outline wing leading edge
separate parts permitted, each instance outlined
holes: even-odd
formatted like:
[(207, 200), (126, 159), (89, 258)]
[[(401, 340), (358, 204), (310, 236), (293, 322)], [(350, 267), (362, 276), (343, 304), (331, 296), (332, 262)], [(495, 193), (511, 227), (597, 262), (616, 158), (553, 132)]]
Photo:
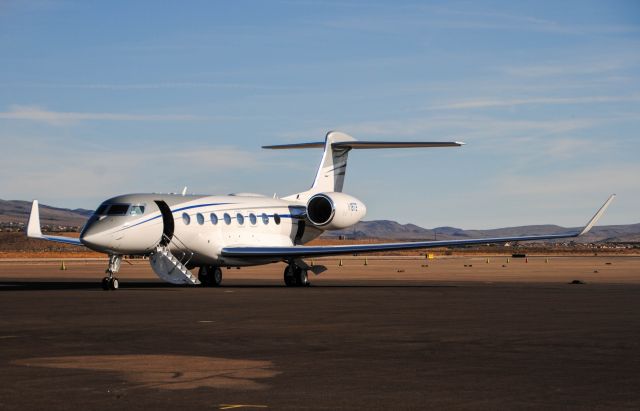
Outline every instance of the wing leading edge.
[(38, 201), (34, 199), (32, 206), (27, 226), (27, 235), (29, 238), (33, 238), (57, 242), (80, 246), (84, 246), (78, 238), (65, 237), (61, 236), (55, 236), (43, 235), (41, 231), (39, 212), (39, 208)]
[(345, 254), (364, 253), (386, 251), (415, 249), (465, 245), (498, 243), (516, 241), (527, 241), (569, 238), (581, 236), (585, 234), (592, 228), (602, 215), (615, 197), (613, 193), (585, 226), (581, 230), (560, 234), (486, 238), (458, 240), (427, 241), (371, 244), (332, 246), (302, 246), (280, 247), (226, 247), (222, 249), (222, 256), (233, 258), (258, 258), (270, 257), (286, 259), (297, 258), (327, 256)]

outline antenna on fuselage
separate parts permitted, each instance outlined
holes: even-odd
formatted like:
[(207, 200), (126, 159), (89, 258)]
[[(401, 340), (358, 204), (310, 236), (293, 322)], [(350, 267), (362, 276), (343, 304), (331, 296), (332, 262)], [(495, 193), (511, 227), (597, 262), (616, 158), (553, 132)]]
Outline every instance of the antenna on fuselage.
[(185, 196), (187, 192), (187, 187), (186, 185), (183, 189), (181, 194), (183, 195), (181, 196)]

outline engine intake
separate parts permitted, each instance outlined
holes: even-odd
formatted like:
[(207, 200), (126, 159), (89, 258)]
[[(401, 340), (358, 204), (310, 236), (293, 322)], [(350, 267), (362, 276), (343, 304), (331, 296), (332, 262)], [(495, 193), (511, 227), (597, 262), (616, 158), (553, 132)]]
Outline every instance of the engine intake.
[(346, 194), (337, 192), (329, 192), (316, 194), (310, 198), (307, 204), (307, 218), (313, 225), (326, 230), (333, 230), (346, 228), (355, 224), (361, 220), (366, 214), (366, 206), (359, 200)]

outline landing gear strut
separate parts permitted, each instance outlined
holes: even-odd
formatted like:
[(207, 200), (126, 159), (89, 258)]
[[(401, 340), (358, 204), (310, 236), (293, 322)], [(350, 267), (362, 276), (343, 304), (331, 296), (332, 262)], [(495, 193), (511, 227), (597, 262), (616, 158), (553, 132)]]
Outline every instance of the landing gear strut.
[(119, 288), (119, 283), (118, 279), (114, 276), (119, 270), (121, 263), (122, 259), (122, 255), (109, 255), (109, 265), (105, 273), (108, 275), (102, 279), (102, 286), (103, 290), (115, 290)]
[(221, 285), (222, 279), (222, 272), (220, 267), (212, 266), (202, 266), (199, 270), (198, 275), (198, 279), (204, 287), (216, 287)]
[(301, 268), (294, 264), (288, 264), (284, 271), (284, 281), (287, 286), (309, 286), (310, 284), (308, 277), (308, 273), (306, 269)]

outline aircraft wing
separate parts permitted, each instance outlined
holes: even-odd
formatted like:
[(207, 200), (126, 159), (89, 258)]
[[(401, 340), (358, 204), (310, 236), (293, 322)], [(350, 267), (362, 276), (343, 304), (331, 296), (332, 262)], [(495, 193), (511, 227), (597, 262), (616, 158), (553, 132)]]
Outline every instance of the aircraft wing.
[(29, 218), (27, 226), (27, 237), (57, 242), (74, 245), (83, 246), (79, 238), (66, 237), (62, 236), (55, 236), (43, 235), (41, 231), (40, 221), (39, 214), (39, 208), (38, 201), (34, 200), (32, 204), (31, 212)]
[(406, 242), (374, 244), (347, 245), (329, 246), (301, 246), (279, 247), (226, 247), (222, 249), (222, 257), (241, 258), (280, 257), (284, 259), (327, 256), (345, 254), (365, 253), (386, 251), (416, 249), (479, 244), (500, 243), (518, 241), (529, 241), (568, 238), (576, 237), (586, 234), (600, 218), (614, 198), (615, 194), (610, 196), (604, 204), (581, 230), (560, 234), (502, 237), (455, 240), (428, 241)]

